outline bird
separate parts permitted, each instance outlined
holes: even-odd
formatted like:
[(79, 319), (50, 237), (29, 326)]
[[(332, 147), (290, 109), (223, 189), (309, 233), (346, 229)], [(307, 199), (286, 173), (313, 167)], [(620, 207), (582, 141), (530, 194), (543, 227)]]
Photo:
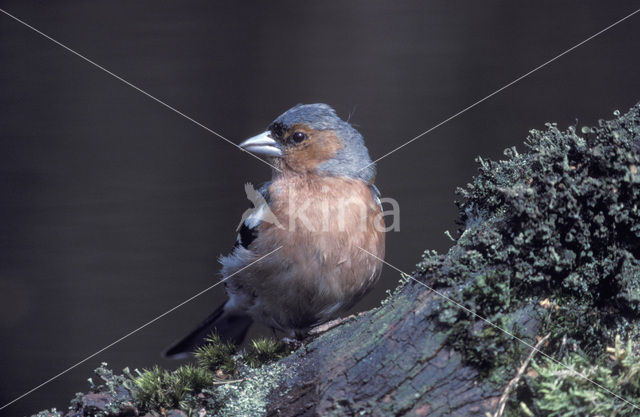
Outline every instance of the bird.
[(241, 149), (266, 159), (272, 167), (272, 178), (251, 196), (249, 187), (246, 194), (257, 206), (244, 213), (232, 252), (219, 258), (227, 299), (192, 331), (165, 350), (164, 357), (177, 359), (186, 357), (204, 342), (213, 331), (224, 340), (240, 345), (252, 323), (258, 322), (298, 340), (303, 339), (311, 328), (337, 318), (370, 291), (381, 274), (385, 250), (385, 225), (379, 191), (374, 184), (376, 171), (362, 136), (350, 123), (341, 119), (328, 104), (297, 104), (277, 117), (264, 132), (250, 138), (238, 145)]

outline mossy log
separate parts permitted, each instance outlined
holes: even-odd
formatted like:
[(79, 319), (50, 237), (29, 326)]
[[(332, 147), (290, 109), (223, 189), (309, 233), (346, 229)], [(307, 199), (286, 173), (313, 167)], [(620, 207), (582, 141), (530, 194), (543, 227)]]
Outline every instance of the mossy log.
[[(626, 114), (592, 127), (560, 129), (550, 123), (546, 131), (531, 131), (526, 143), (529, 152), (505, 151), (506, 161), (480, 161), (480, 173), (460, 192), (460, 229), (455, 243), (445, 255), (427, 251), (412, 276), (403, 276), (400, 286), (378, 307), (313, 336), (291, 355), (254, 369), (257, 357), (281, 358), (284, 353), (268, 343), (254, 345), (255, 352), (231, 356), (219, 347), (211, 346), (200, 369), (185, 367), (171, 374), (157, 369), (138, 375), (113, 376), (101, 368), (104, 385), (93, 389), (112, 398), (101, 410), (86, 411), (84, 397), (77, 397), (67, 416), (158, 413), (172, 407), (197, 416), (268, 415), (272, 416), (391, 415), (432, 416), (526, 416), (640, 415), (640, 200), (640, 104)], [(538, 345), (546, 357), (532, 357), (532, 345)], [(215, 386), (205, 384), (216, 375), (223, 379)], [(588, 381), (573, 369), (589, 376)]]
[[(279, 386), (272, 392), (268, 400), (267, 415), (278, 416), (342, 416), (347, 415), (482, 416), (495, 410), (505, 384), (484, 381), (478, 369), (466, 361), (463, 355), (449, 345), (450, 332), (435, 319), (447, 301), (415, 282), (409, 282), (382, 307), (360, 316), (329, 331), (283, 361), (286, 371)], [(529, 330), (531, 336), (536, 333), (539, 323), (527, 314), (521, 314), (520, 326)]]

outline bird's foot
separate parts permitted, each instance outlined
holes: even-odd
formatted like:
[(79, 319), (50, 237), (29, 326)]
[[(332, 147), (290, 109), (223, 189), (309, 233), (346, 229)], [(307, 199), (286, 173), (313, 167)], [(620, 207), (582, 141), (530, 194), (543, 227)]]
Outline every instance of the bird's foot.
[(294, 351), (304, 346), (304, 342), (301, 340), (295, 338), (285, 337), (284, 337), (280, 340), (288, 347), (293, 351)]

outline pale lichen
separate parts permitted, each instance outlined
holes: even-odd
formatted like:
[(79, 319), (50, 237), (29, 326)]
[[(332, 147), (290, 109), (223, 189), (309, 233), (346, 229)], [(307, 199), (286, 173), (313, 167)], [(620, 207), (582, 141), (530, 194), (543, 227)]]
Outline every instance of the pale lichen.
[[(640, 316), (640, 106), (635, 106), (626, 114), (609, 121), (600, 121), (598, 127), (583, 128), (580, 135), (573, 126), (562, 132), (555, 124), (548, 124), (545, 131), (531, 131), (526, 143), (529, 152), (521, 153), (512, 148), (505, 151), (507, 159), (495, 162), (479, 158), (479, 174), (464, 188), (458, 190), (463, 199), (459, 204), (461, 229), (457, 243), (445, 256), (426, 252), (418, 271), (428, 278), (436, 288), (459, 288), (452, 296), (461, 305), (518, 336), (521, 330), (511, 318), (512, 314), (527, 306), (536, 310), (530, 312), (542, 322), (541, 332), (551, 333), (551, 350), (569, 345), (590, 357), (598, 357), (616, 333), (628, 338), (637, 338)], [(489, 372), (510, 362), (522, 354), (523, 346), (509, 335), (487, 326), (477, 327), (478, 317), (454, 305), (444, 305), (437, 318), (445, 326), (451, 326), (451, 343), (463, 353), (468, 361)], [(544, 308), (541, 303), (546, 302), (554, 308)]]
[(285, 365), (276, 362), (255, 369), (247, 367), (242, 369), (243, 381), (237, 384), (228, 384), (222, 385), (217, 388), (217, 394), (223, 396), (227, 399), (216, 412), (206, 415), (228, 417), (244, 416), (251, 417), (264, 416), (268, 402), (268, 397), (271, 392), (277, 385), (282, 375), (286, 368)]

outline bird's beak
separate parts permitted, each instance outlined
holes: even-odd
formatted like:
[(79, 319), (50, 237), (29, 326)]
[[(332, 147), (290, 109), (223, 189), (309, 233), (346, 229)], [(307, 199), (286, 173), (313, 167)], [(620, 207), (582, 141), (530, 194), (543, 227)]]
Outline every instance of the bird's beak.
[(265, 132), (250, 138), (239, 144), (239, 147), (254, 154), (275, 157), (282, 157), (283, 153), (278, 144), (271, 136), (271, 131), (265, 131)]

